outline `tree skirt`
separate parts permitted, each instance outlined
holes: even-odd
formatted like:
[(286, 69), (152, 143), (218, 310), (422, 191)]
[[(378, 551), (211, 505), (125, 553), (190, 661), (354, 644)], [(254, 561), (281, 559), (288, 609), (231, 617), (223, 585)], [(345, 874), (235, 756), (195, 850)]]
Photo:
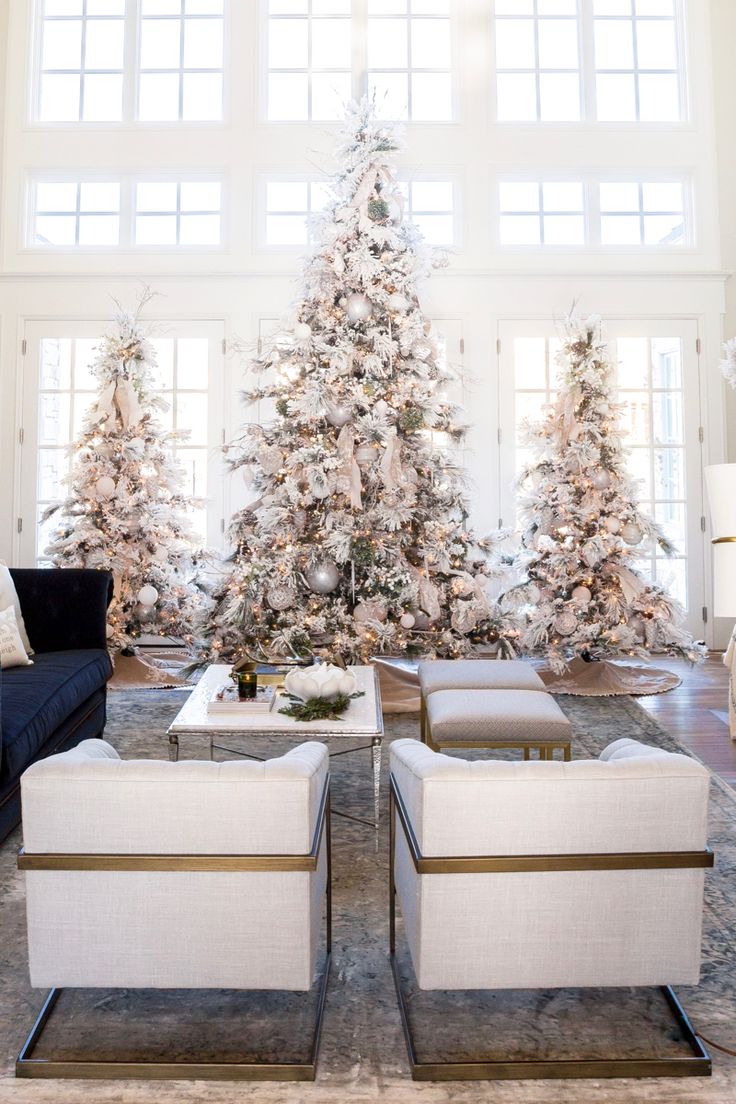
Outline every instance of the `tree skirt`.
[(560, 676), (548, 669), (539, 669), (538, 673), (551, 693), (581, 696), (642, 696), (662, 693), (678, 687), (682, 680), (678, 675), (670, 671), (646, 665), (619, 663), (607, 660), (591, 662), (578, 659), (571, 662), (566, 672)]
[(193, 688), (193, 684), (182, 678), (180, 672), (189, 660), (181, 650), (165, 651), (161, 650), (154, 654), (137, 651), (131, 656), (126, 656), (118, 652), (113, 656), (114, 673), (107, 687), (112, 690)]

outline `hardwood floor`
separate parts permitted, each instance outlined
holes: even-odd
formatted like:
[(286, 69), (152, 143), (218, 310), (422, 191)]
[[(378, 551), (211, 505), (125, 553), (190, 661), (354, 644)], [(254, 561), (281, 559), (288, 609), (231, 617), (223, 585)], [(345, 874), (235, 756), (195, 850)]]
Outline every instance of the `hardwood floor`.
[(722, 653), (711, 653), (704, 664), (691, 669), (685, 661), (653, 658), (653, 664), (677, 672), (683, 680), (679, 687), (664, 694), (637, 698), (638, 702), (710, 767), (736, 788), (736, 742), (730, 739), (728, 726), (715, 713), (726, 714), (728, 709), (728, 672), (722, 661)]

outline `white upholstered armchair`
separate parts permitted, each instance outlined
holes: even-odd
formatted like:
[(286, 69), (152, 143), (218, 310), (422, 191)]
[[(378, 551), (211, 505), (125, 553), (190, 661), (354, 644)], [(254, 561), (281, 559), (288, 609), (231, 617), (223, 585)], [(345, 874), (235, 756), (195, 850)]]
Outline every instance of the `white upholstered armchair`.
[[(569, 762), (469, 761), (443, 755), (414, 740), (398, 740), (391, 745), (391, 957), (413, 1074), (418, 1079), (566, 1076), (656, 1076), (709, 1073), (709, 1057), (694, 1034), (670, 986), (699, 980), (704, 870), (714, 862), (706, 843), (709, 774), (693, 759), (625, 739), (609, 745), (598, 759)], [(421, 989), (461, 990), (625, 986), (660, 986), (693, 1053), (683, 1058), (592, 1061), (565, 1059), (553, 1072), (550, 1062), (475, 1062), (460, 1064), (418, 1061), (396, 954), (395, 900), (399, 902), (417, 986)]]
[[(322, 973), (312, 1056), (305, 1065), (235, 1063), (219, 1077), (313, 1079), (329, 963), (330, 917), (329, 794), (327, 749), (320, 743), (306, 743), (279, 758), (263, 762), (123, 761), (105, 741), (89, 740), (68, 752), (39, 761), (22, 776), (24, 846), (18, 864), (26, 873), (29, 963), (32, 986), (52, 987), (44, 1012), (48, 1015), (61, 987), (187, 988), (309, 990), (315, 981), (324, 901), (326, 897), (327, 959)], [(33, 1052), (44, 1023), (34, 1029), (19, 1058), (17, 1073), (23, 1076), (78, 1076), (62, 1062), (34, 1063)], [(206, 1066), (178, 1065), (168, 1073), (177, 1077), (212, 1077)], [(129, 1076), (165, 1076), (168, 1070), (143, 1064)], [(114, 1076), (120, 1072), (93, 1062), (89, 1069), (101, 1076)]]

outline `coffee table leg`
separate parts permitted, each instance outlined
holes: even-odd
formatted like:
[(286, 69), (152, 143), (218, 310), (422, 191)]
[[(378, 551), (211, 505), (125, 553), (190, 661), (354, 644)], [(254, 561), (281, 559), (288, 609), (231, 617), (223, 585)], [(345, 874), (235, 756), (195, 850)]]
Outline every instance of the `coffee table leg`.
[(382, 748), (382, 742), (381, 737), (374, 737), (371, 746), (373, 775), (374, 817), (374, 827), (376, 835), (376, 849), (378, 846), (379, 817), (380, 809), (380, 779)]
[(172, 763), (178, 761), (179, 751), (179, 743), (178, 736), (173, 733), (169, 733), (169, 758)]

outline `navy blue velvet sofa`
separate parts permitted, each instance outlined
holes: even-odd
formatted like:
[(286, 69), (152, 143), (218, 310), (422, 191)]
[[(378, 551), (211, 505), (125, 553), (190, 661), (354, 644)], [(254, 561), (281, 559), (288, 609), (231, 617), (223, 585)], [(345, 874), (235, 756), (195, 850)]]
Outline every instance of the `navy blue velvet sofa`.
[(34, 761), (77, 744), (81, 740), (102, 735), (106, 719), (106, 683), (113, 671), (106, 644), (106, 611), (112, 596), (112, 575), (106, 571), (75, 569), (10, 569), (33, 652), (33, 666), (14, 667), (0, 671), (0, 841), (20, 822), (19, 776)]

